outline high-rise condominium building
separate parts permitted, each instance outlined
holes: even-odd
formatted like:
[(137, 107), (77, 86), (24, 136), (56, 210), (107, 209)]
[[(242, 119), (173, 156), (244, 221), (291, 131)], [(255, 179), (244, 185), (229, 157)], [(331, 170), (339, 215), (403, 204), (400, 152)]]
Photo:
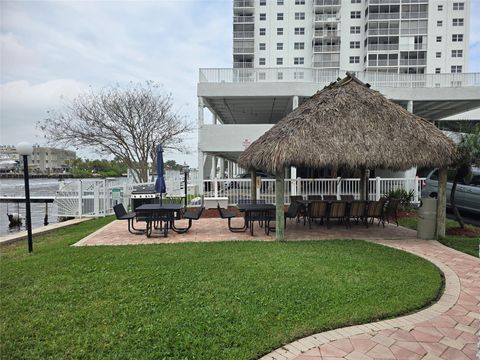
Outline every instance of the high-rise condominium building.
[(467, 72), (468, 58), (470, 0), (264, 0), (233, 0), (233, 68), (253, 68), (296, 67), (344, 70), (418, 74), (429, 73), (454, 73)]

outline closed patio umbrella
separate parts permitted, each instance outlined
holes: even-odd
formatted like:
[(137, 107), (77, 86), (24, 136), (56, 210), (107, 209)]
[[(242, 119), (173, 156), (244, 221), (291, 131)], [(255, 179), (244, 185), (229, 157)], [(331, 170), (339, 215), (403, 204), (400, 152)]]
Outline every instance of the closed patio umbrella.
[(155, 191), (160, 194), (160, 202), (162, 205), (162, 194), (167, 192), (166, 191), (166, 187), (164, 177), (164, 170), (163, 153), (163, 149), (161, 145), (159, 144), (156, 148), (157, 171), (157, 177), (155, 185)]

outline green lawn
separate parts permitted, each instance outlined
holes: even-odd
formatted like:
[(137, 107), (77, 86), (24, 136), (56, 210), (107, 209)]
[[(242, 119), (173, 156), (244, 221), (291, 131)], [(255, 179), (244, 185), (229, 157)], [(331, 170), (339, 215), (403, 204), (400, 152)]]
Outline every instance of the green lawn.
[[(444, 239), (438, 240), (443, 244), (449, 247), (453, 248), (457, 250), (476, 257), (479, 257), (480, 237), (475, 237), (457, 236), (447, 235)], [(399, 219), (399, 225), (416, 230), (417, 226), (417, 217), (412, 217), (410, 218), (403, 218)], [(455, 221), (447, 218), (446, 227), (447, 229), (452, 228), (457, 228), (459, 224)], [(466, 225), (466, 227), (471, 227), (471, 225)]]
[(255, 358), (295, 339), (320, 331), (346, 325), (362, 323), (419, 309), (437, 298), (442, 285), (441, 273), (431, 263), (405, 252), (361, 241), (348, 240), (289, 242), (235, 242), (76, 248), (67, 246), (111, 219), (102, 219), (87, 222), (54, 232), (36, 240), (34, 256), (27, 256), (25, 243), (1, 248), (0, 357), (7, 359), (82, 358), (87, 359), (247, 359)]

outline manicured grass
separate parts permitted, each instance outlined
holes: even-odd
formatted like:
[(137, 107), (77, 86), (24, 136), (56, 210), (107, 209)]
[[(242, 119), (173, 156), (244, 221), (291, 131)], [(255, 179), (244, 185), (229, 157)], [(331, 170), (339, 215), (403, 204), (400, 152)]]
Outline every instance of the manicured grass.
[[(472, 237), (447, 235), (444, 239), (438, 240), (443, 244), (449, 247), (453, 248), (457, 250), (476, 257), (479, 257), (480, 237)], [(408, 218), (403, 218), (399, 219), (399, 225), (416, 230), (417, 226), (417, 218), (413, 217)], [(458, 224), (455, 220), (447, 219), (446, 225), (446, 229), (458, 227)], [(467, 225), (467, 227), (472, 227), (471, 225)]]
[(110, 219), (101, 219), (87, 222), (49, 234), (35, 244), (34, 256), (27, 256), (25, 244), (2, 248), (0, 279), (1, 305), (1, 357), (7, 359), (44, 358), (199, 359), (252, 359), (303, 336), (324, 330), (393, 316), (418, 309), (436, 299), (442, 286), (441, 274), (431, 263), (405, 252), (361, 241), (346, 240), (290, 242), (236, 242), (76, 248), (68, 246)]

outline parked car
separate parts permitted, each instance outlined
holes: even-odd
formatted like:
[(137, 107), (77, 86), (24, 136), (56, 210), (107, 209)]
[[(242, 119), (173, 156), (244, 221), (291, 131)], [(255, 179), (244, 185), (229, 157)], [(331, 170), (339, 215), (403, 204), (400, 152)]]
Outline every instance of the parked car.
[[(455, 202), (458, 209), (469, 212), (480, 214), (480, 168), (474, 167), (473, 170), (473, 176), (471, 180), (468, 184), (463, 181), (459, 181), (456, 189)], [(434, 169), (428, 176), (424, 187), (422, 190), (422, 197), (436, 197), (438, 192), (438, 169)], [(450, 207), (450, 194), (451, 192), (454, 173), (449, 172), (447, 180), (447, 206)]]

